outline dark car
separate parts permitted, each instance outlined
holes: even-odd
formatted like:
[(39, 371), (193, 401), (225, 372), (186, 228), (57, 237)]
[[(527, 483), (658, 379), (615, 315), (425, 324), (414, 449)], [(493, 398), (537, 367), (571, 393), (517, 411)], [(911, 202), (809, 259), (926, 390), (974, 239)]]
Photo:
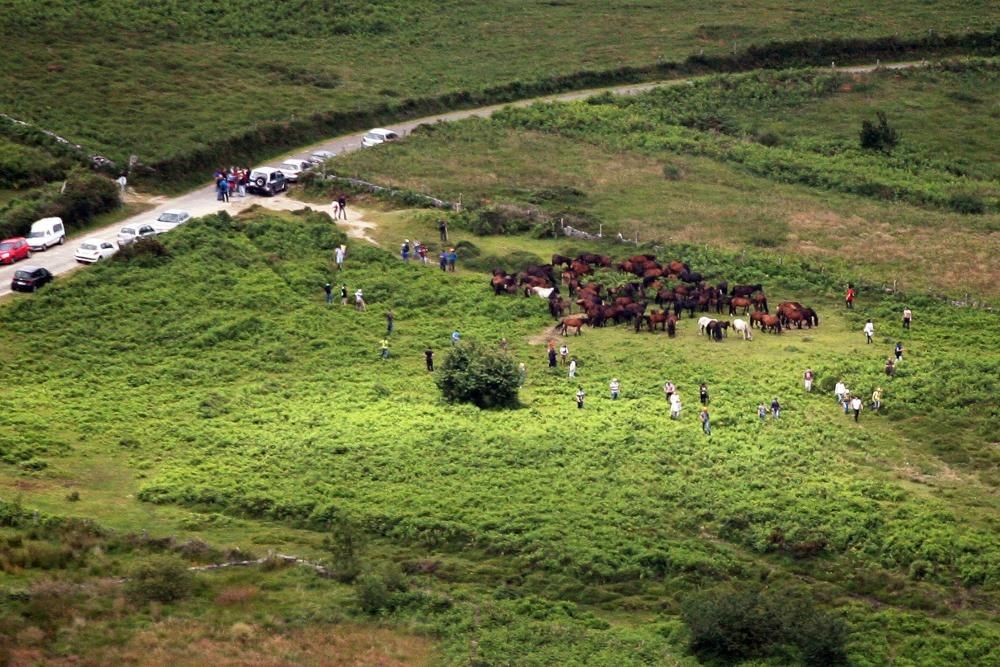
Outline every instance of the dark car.
[(45, 268), (33, 266), (26, 266), (15, 271), (10, 288), (14, 291), (18, 291), (33, 292), (53, 280), (54, 276)]

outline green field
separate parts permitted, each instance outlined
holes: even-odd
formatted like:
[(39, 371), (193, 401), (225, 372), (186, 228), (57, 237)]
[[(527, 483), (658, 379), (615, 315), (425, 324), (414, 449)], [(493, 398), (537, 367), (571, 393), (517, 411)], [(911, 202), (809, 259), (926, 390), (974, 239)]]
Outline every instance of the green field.
[[(1000, 148), (993, 133), (984, 130), (996, 120), (997, 75), (994, 61), (978, 61), (967, 66), (860, 76), (800, 71), (716, 77), (630, 98), (536, 106), (503, 112), (499, 117), (429, 127), (399, 145), (340, 157), (333, 164), (337, 172), (464, 203), (474, 221), (479, 211), (509, 204), (524, 219), (531, 210), (594, 232), (665, 242), (692, 242), (736, 250), (754, 246), (850, 266), (857, 276), (896, 287), (993, 300), (997, 294), (997, 191), (993, 155)], [(892, 155), (858, 149), (859, 122), (883, 108), (903, 139)], [(953, 209), (967, 200), (983, 204), (984, 214), (965, 214)], [(948, 115), (960, 120), (938, 133), (939, 122)]]
[(699, 6), (673, 0), (640, 3), (576, 0), (569, 2), (506, 0), (473, 3), (384, 0), (379, 2), (299, 3), (286, 13), (274, 12), (257, 2), (140, 3), (133, 0), (104, 0), (75, 7), (52, 1), (7, 0), (0, 15), (0, 33), (6, 46), (7, 65), (0, 77), (0, 107), (12, 116), (58, 133), (120, 162), (135, 154), (146, 164), (202, 150), (207, 144), (241, 134), (261, 121), (303, 119), (317, 112), (365, 110), (406, 100), (568, 75), (584, 70), (599, 71), (729, 53), (773, 41), (895, 37), (906, 38), (996, 30), (996, 8), (987, 0), (918, 3), (906, 2), (778, 3), (755, 0), (731, 7)]
[[(846, 649), (853, 665), (934, 664), (959, 657), (973, 665), (997, 659), (997, 457), (988, 440), (996, 430), (997, 316), (912, 296), (918, 325), (904, 337), (897, 322), (902, 302), (864, 289), (858, 310), (847, 314), (836, 301), (843, 275), (809, 272), (793, 261), (775, 271), (766, 253), (732, 254), (679, 244), (662, 249), (715, 277), (766, 282), (770, 297), (815, 303), (822, 314), (820, 328), (711, 344), (685, 319), (675, 340), (614, 326), (567, 339), (582, 365), (577, 383), (545, 368), (544, 345), (552, 325), (540, 300), (492, 296), (483, 273), (407, 265), (377, 248), (352, 243), (344, 275), (335, 277), (329, 251), (343, 239), (324, 216), (255, 215), (238, 220), (205, 218), (165, 238), (171, 256), (113, 263), (76, 274), (37, 296), (5, 305), (0, 361), (8, 377), (33, 358), (30, 393), (12, 385), (0, 390), (2, 471), (0, 487), (16, 491), (25, 507), (93, 519), (106, 528), (207, 540), (213, 547), (259, 552), (268, 546), (324, 559), (320, 537), (352, 530), (367, 537), (363, 569), (387, 574), (362, 577), (357, 588), (318, 580), (304, 570), (198, 576), (199, 588), (187, 599), (161, 607), (70, 598), (81, 591), (48, 591), (55, 604), (71, 605), (84, 624), (9, 605), (0, 620), (22, 651), (28, 637), (61, 637), (43, 655), (101, 654), (153, 632), (163, 651), (190, 633), (230, 642), (241, 634), (283, 636), (350, 619), (363, 622), (371, 585), (391, 580), (396, 591), (379, 605), (384, 623), (432, 639), (437, 662), (466, 663), (472, 641), (481, 664), (696, 664), (680, 614), (701, 590), (752, 590), (766, 580), (769, 594), (803, 595), (847, 624)], [(493, 412), (442, 403), (422, 360), (426, 345), (443, 361), (454, 329), (490, 347), (506, 336), (513, 357), (529, 369), (519, 409)], [(118, 575), (154, 545), (112, 537), (102, 550), (17, 566), (26, 520), (5, 506), (7, 540), (0, 555), (9, 587), (46, 579), (62, 567), (75, 582)], [(830, 392), (837, 377), (862, 394), (884, 385), (886, 408), (855, 423), (841, 412)], [(539, 256), (572, 249), (553, 241), (462, 237), (463, 264), (476, 265), (476, 253), (503, 253), (503, 243)], [(323, 305), (320, 285), (331, 277), (365, 289), (370, 311)], [(697, 426), (696, 386), (710, 384), (714, 432), (706, 438)], [(678, 385), (687, 405), (680, 421), (668, 419), (660, 386), (668, 378)], [(906, 342), (908, 354), (894, 380), (882, 376), (881, 365), (897, 337)], [(398, 315), (388, 362), (377, 357), (387, 307)], [(754, 406), (777, 395), (785, 406), (781, 421), (758, 422)], [(432, 238), (433, 217), (397, 221), (408, 237)], [(259, 588), (243, 605), (230, 606), (221, 591), (240, 585)], [(786, 647), (761, 664), (798, 664), (809, 659)], [(866, 346), (859, 329), (866, 316), (877, 321), (876, 345)], [(819, 375), (814, 394), (803, 393), (799, 377), (808, 365)], [(622, 401), (606, 398), (611, 376), (623, 381)], [(190, 561), (210, 560), (214, 552), (177, 549)], [(572, 403), (578, 383), (590, 396), (583, 412)]]

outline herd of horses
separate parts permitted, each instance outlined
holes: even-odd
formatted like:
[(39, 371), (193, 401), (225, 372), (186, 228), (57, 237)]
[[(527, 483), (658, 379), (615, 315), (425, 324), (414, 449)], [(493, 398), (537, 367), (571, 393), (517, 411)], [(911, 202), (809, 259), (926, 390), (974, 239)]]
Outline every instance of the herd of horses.
[[(509, 274), (501, 269), (494, 269), (490, 284), (495, 295), (523, 293), (526, 298), (534, 295), (547, 300), (550, 314), (558, 321), (557, 329), (564, 336), (572, 332), (580, 336), (583, 326), (602, 327), (609, 323), (631, 325), (637, 334), (645, 328), (651, 333), (659, 329), (674, 338), (678, 321), (686, 310), (691, 319), (697, 312), (722, 314), (725, 310), (731, 316), (741, 315), (747, 319), (726, 320), (704, 316), (699, 319), (699, 332), (714, 341), (722, 341), (730, 327), (746, 340), (752, 339), (751, 329), (780, 334), (782, 330), (794, 326), (798, 328), (818, 326), (819, 318), (814, 310), (797, 302), (782, 302), (772, 315), (762, 284), (741, 284), (730, 286), (726, 280), (707, 285), (701, 273), (692, 271), (688, 264), (677, 260), (661, 263), (651, 254), (636, 255), (615, 264), (609, 256), (584, 253), (574, 258), (554, 254), (550, 264), (528, 266), (521, 273)], [(611, 269), (636, 277), (616, 287), (608, 287), (592, 279), (596, 269)], [(563, 298), (561, 288), (566, 288), (569, 298)], [(581, 310), (574, 315), (573, 306)]]

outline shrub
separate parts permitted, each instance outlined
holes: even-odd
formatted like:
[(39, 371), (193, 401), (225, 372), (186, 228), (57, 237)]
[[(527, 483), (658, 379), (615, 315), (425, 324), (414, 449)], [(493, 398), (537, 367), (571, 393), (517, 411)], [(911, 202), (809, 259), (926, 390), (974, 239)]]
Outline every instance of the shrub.
[(900, 134), (888, 124), (885, 112), (878, 111), (877, 115), (878, 123), (876, 124), (868, 120), (863, 121), (860, 133), (860, 143), (862, 148), (870, 150), (877, 150), (889, 152), (900, 142)]
[(457, 345), (447, 356), (436, 378), (436, 382), (444, 398), (450, 402), (471, 403), (481, 408), (504, 407), (511, 407), (517, 404), (518, 378), (517, 369), (512, 359), (504, 353), (486, 348), (478, 344), (464, 342)]
[(365, 536), (359, 525), (349, 517), (339, 513), (331, 523), (331, 533), (324, 537), (324, 546), (331, 555), (330, 569), (336, 578), (341, 582), (348, 583), (356, 579), (361, 569), (361, 554), (365, 545)]
[(158, 264), (160, 259), (170, 257), (170, 252), (161, 241), (154, 237), (145, 237), (121, 248), (118, 252), (113, 255), (112, 260), (119, 262), (132, 262), (142, 266), (153, 266)]
[(948, 204), (951, 209), (959, 213), (966, 214), (975, 214), (973, 215), (983, 214), (986, 210), (986, 205), (982, 198), (974, 195), (966, 194), (956, 194), (951, 197)]
[(156, 555), (143, 560), (131, 568), (126, 586), (126, 592), (134, 600), (142, 602), (154, 601), (159, 602), (171, 602), (182, 599), (191, 594), (194, 586), (194, 578), (184, 562), (174, 556)]
[(680, 168), (674, 164), (670, 163), (665, 163), (662, 168), (662, 172), (665, 179), (669, 181), (678, 181), (682, 179), (682, 172)]
[(367, 574), (359, 577), (355, 585), (355, 590), (360, 608), (366, 613), (375, 614), (389, 608), (391, 595), (389, 590), (383, 578), (376, 574)]

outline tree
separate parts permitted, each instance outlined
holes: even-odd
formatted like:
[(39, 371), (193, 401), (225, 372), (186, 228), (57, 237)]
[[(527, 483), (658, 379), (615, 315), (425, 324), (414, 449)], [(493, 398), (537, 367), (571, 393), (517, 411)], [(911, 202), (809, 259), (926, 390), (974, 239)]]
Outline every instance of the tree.
[(516, 405), (518, 401), (517, 395), (519, 379), (517, 369), (512, 359), (505, 353), (488, 349), (475, 343), (463, 342), (454, 347), (445, 360), (437, 374), (436, 382), (445, 399), (450, 402), (472, 403), (482, 408), (503, 407), (511, 407)]
[(888, 124), (886, 114), (882, 111), (877, 112), (878, 125), (868, 120), (863, 121), (860, 133), (860, 143), (862, 148), (872, 150), (878, 150), (889, 152), (900, 142), (900, 134)]

